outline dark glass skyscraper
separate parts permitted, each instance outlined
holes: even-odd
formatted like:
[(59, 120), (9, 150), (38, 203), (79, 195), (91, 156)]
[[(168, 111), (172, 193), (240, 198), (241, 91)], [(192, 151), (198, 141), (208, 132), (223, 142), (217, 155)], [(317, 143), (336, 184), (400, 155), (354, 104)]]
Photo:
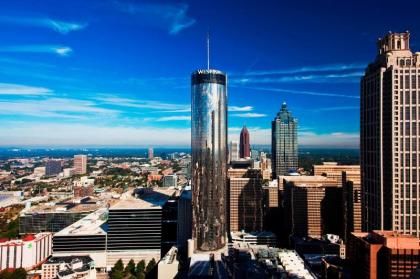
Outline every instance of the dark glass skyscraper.
[(247, 126), (244, 126), (241, 131), (240, 136), (240, 158), (243, 158), (250, 157), (250, 138), (249, 133), (246, 127)]
[(226, 210), (227, 156), (227, 100), (226, 85), (227, 79), (225, 74), (217, 70), (198, 70), (192, 74), (192, 127), (191, 131), (192, 163), (192, 182), (193, 230), (192, 235), (195, 242), (195, 249), (202, 251), (211, 251), (220, 249), (226, 245), (227, 229), (226, 219), (227, 217)]
[(291, 170), (296, 170), (298, 166), (297, 131), (297, 119), (293, 117), (287, 109), (286, 103), (283, 103), (280, 111), (272, 122), (272, 170), (273, 178), (276, 178), (280, 175), (287, 175)]

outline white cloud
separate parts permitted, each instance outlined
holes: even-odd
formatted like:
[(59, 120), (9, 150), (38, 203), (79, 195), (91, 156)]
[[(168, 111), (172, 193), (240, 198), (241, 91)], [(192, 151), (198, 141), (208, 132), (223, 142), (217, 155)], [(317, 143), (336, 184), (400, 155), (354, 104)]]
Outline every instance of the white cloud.
[(36, 100), (0, 100), (0, 115), (23, 115), (35, 117), (39, 117), (73, 119), (85, 119), (94, 115), (101, 115), (114, 116), (119, 113), (119, 111), (96, 107), (95, 104), (89, 101), (71, 99), (59, 98), (48, 98), (50, 99)]
[(41, 87), (36, 87), (18, 84), (4, 83), (0, 83), (0, 95), (49, 95), (51, 92), (51, 90), (47, 88)]
[(154, 3), (155, 2), (145, 3), (130, 1), (119, 1), (115, 0), (114, 4), (116, 8), (123, 12), (135, 15), (139, 15), (139, 18), (152, 24), (163, 28), (168, 29), (169, 33), (173, 35), (177, 34), (181, 31), (195, 24), (196, 20), (192, 18), (187, 15), (188, 7), (190, 7), (186, 4)]
[(272, 88), (268, 87), (264, 87), (244, 86), (230, 85), (231, 87), (242, 88), (257, 90), (264, 91), (269, 91), (276, 92), (293, 94), (302, 95), (316, 96), (333, 97), (347, 98), (354, 99), (360, 99), (360, 97), (355, 95), (347, 95), (336, 93), (321, 92), (315, 91), (298, 90), (290, 89)]
[(229, 106), (228, 109), (229, 111), (234, 112), (241, 112), (252, 111), (253, 109), (253, 107), (251, 106), (242, 106), (244, 107), (236, 106)]
[(268, 116), (266, 114), (256, 113), (237, 113), (235, 114), (230, 114), (229, 116), (233, 117), (246, 118), (260, 118)]
[(191, 121), (191, 116), (170, 116), (166, 117), (161, 117), (156, 119), (156, 121), (160, 122), (171, 121)]
[(365, 63), (352, 63), (350, 64), (338, 64), (326, 65), (310, 66), (306, 66), (298, 68), (286, 69), (265, 70), (255, 71), (250, 71), (244, 74), (245, 75), (253, 76), (268, 75), (294, 74), (312, 72), (337, 72), (349, 70), (361, 70), (367, 67)]
[(73, 50), (69, 47), (65, 46), (47, 45), (16, 45), (14, 46), (6, 46), (0, 47), (0, 52), (12, 52), (43, 53), (52, 53), (61, 56), (68, 56)]
[(24, 26), (35, 26), (47, 28), (51, 29), (62, 34), (66, 34), (70, 32), (84, 29), (88, 25), (85, 23), (67, 22), (58, 20), (54, 20), (49, 18), (33, 17), (20, 17), (4, 16), (0, 16), (0, 22), (8, 24), (12, 24)]

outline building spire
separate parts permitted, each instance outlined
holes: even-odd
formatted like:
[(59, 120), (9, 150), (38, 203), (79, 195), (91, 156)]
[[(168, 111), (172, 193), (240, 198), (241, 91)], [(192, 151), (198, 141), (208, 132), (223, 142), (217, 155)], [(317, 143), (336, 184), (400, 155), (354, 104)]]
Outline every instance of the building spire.
[(207, 68), (209, 71), (210, 67), (210, 33), (208, 30), (207, 35)]

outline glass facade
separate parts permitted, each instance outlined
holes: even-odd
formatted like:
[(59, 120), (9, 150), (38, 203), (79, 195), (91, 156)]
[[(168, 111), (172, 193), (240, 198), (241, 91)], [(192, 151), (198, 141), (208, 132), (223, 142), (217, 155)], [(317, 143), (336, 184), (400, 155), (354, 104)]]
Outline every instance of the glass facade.
[(218, 70), (198, 70), (192, 74), (192, 123), (191, 136), (192, 154), (193, 220), (193, 238), (196, 242), (196, 249), (203, 251), (210, 251), (219, 249), (225, 246), (227, 234), (226, 227), (226, 195), (227, 153), (227, 108), (226, 75)]
[(286, 175), (292, 171), (296, 171), (298, 167), (298, 157), (297, 134), (297, 121), (287, 109), (286, 103), (283, 103), (280, 111), (272, 122), (272, 168), (273, 178), (276, 178), (281, 175)]

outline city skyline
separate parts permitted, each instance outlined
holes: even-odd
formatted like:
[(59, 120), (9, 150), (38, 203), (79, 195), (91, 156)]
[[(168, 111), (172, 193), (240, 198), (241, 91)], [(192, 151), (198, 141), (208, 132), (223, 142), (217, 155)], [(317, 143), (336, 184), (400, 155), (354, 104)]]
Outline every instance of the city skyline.
[[(0, 45), (0, 118), (3, 124), (0, 130), (1, 146), (67, 146), (71, 145), (90, 146), (116, 145), (121, 146), (188, 146), (190, 130), (189, 76), (192, 70), (206, 66), (205, 47), (206, 29), (211, 29), (211, 66), (225, 69), (229, 77), (229, 140), (238, 140), (241, 127), (246, 123), (253, 144), (270, 144), (270, 121), (284, 100), (294, 108), (294, 114), (300, 119), (299, 144), (305, 146), (357, 147), (359, 140), (359, 79), (365, 67), (375, 54), (374, 41), (389, 30), (398, 31), (412, 30), (413, 40), (412, 45), (415, 50), (418, 24), (405, 15), (381, 20), (370, 26), (370, 3), (363, 9), (348, 7), (353, 13), (339, 12), (346, 9), (330, 1), (316, 5), (306, 0), (299, 4), (268, 2), (264, 6), (245, 1), (240, 9), (232, 2), (216, 2), (211, 4), (154, 2), (112, 1), (74, 2), (74, 8), (66, 3), (45, 2), (41, 5), (33, 1), (24, 1), (24, 5), (13, 3), (6, 3), (0, 17), (3, 39)], [(345, 23), (355, 16), (359, 19), (350, 30)], [(374, 8), (379, 14), (387, 9), (380, 4)], [(211, 22), (216, 12), (220, 21)], [(309, 22), (315, 22), (310, 30), (306, 30)], [(293, 30), (287, 27), (289, 23), (294, 25)], [(407, 13), (414, 13), (415, 7)]]

